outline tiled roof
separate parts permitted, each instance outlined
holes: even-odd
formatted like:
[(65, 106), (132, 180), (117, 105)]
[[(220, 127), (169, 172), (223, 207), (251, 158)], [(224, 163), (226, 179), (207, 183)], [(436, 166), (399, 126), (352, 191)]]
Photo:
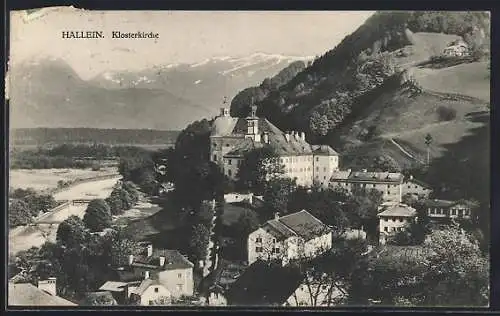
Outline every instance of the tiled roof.
[[(183, 269), (192, 268), (194, 265), (177, 250), (161, 249), (153, 249), (153, 255), (148, 257), (146, 254), (135, 256), (132, 266), (136, 266), (146, 268), (158, 269), (163, 270), (168, 270)], [(165, 264), (162, 266), (159, 265), (160, 261), (160, 257), (165, 257)]]
[(300, 284), (303, 278), (299, 271), (291, 266), (281, 266), (281, 264), (266, 262), (258, 260), (247, 268), (241, 277), (236, 280), (225, 294), (228, 301), (232, 305), (258, 305), (262, 306), (277, 305), (281, 305), (293, 294)]
[(275, 219), (266, 222), (263, 226), (264, 229), (270, 229), (274, 236), (280, 239), (285, 239), (294, 236), (299, 236), (307, 240), (326, 234), (330, 229), (318, 219), (303, 209), (302, 211), (291, 214)]
[(144, 275), (142, 271), (138, 269), (128, 268), (126, 268), (122, 270), (118, 270), (114, 272), (114, 276), (111, 277), (112, 279), (117, 280), (123, 282), (127, 282), (138, 281), (144, 279)]
[[(289, 141), (286, 140), (285, 133), (283, 132), (265, 118), (258, 118), (258, 131), (260, 134), (267, 133), (269, 140), (269, 146), (273, 148), (280, 156), (293, 155), (310, 155), (314, 152), (312, 146), (300, 137), (296, 137), (290, 134)], [(237, 118), (220, 116), (214, 120), (211, 136), (220, 137), (244, 137), (247, 132), (247, 118)], [(251, 142), (244, 140), (241, 148), (234, 148), (228, 155), (240, 155), (250, 149), (264, 145), (262, 142), (252, 144)], [(324, 145), (314, 147), (320, 154), (338, 155), (330, 146)]]
[(312, 149), (314, 154), (317, 155), (337, 155), (338, 157), (338, 154), (334, 149), (327, 145), (312, 145)]
[(357, 182), (372, 182), (393, 183), (403, 183), (403, 176), (401, 173), (381, 172), (373, 172), (361, 171), (359, 172), (351, 172), (348, 178), (350, 181)]
[(405, 183), (412, 182), (410, 183), (414, 183), (423, 187), (427, 189), (431, 189), (431, 186), (428, 184), (420, 180), (413, 178), (409, 178), (405, 180)]
[(76, 306), (77, 304), (71, 302), (58, 296), (54, 296), (44, 291), (29, 283), (16, 283), (16, 284), (9, 282), (8, 289), (8, 305), (19, 306)]
[(406, 205), (400, 204), (398, 205), (390, 206), (385, 210), (377, 215), (380, 217), (389, 216), (414, 217), (417, 213), (415, 209)]
[(296, 233), (285, 225), (276, 219), (274, 219), (266, 222), (263, 226), (263, 228), (270, 231), (277, 239), (282, 240), (283, 240), (296, 235)]
[(241, 157), (245, 155), (245, 154), (254, 150), (258, 148), (263, 148), (264, 144), (260, 142), (256, 142), (252, 139), (248, 138), (243, 140), (235, 146), (233, 147), (231, 151), (227, 153), (224, 157)]
[(134, 293), (138, 295), (142, 295), (150, 286), (160, 286), (164, 287), (158, 280), (148, 279), (144, 279), (138, 287), (134, 292)]
[(331, 180), (347, 180), (351, 172), (352, 171), (342, 171), (338, 170), (340, 171), (335, 171), (332, 173)]

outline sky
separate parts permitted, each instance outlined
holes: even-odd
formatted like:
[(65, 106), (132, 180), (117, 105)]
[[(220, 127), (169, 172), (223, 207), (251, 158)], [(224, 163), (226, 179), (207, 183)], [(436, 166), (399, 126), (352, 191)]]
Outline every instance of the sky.
[[(87, 11), (68, 8), (54, 8), (28, 15), (23, 12), (15, 12), (11, 14), (10, 62), (14, 64), (41, 58), (59, 58), (65, 60), (85, 80), (105, 71), (122, 70), (137, 70), (162, 65), (200, 62), (208, 58), (219, 56), (228, 56), (232, 57), (247, 56), (257, 52), (293, 56), (313, 56), (320, 55), (334, 47), (347, 35), (354, 32), (374, 11), (118, 11)], [(142, 31), (159, 33), (159, 39), (111, 39), (111, 31), (130, 32)], [(62, 39), (62, 31), (103, 31), (105, 39)]]

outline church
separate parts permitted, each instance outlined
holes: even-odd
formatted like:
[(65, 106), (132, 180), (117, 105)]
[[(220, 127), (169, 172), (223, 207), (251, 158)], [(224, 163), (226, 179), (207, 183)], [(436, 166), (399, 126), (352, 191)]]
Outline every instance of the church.
[(296, 179), (298, 185), (309, 187), (316, 183), (327, 187), (333, 173), (339, 169), (339, 154), (328, 145), (311, 145), (306, 141), (304, 132), (283, 132), (266, 119), (256, 115), (257, 107), (252, 105), (249, 117), (243, 118), (231, 117), (228, 108), (222, 108), (220, 114), (214, 121), (210, 139), (210, 160), (218, 164), (226, 175), (233, 180), (237, 180), (239, 168), (244, 159), (245, 154), (253, 150), (267, 146), (271, 147), (279, 156), (280, 163), (284, 166), (285, 176)]

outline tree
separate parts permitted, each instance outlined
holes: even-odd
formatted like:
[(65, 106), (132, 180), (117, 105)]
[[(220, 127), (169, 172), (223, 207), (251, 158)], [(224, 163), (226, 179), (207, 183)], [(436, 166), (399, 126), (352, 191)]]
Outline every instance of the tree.
[(286, 214), (289, 196), (293, 193), (296, 188), (296, 181), (289, 178), (275, 178), (271, 179), (265, 183), (264, 193), (263, 197), (265, 206), (268, 213), (263, 216), (268, 219), (273, 217), (273, 213)]
[(68, 247), (75, 248), (79, 248), (87, 242), (88, 234), (85, 225), (81, 218), (77, 216), (73, 215), (68, 218), (59, 224), (58, 229), (56, 234), (56, 238), (57, 242)]
[(257, 194), (263, 194), (266, 182), (271, 178), (279, 177), (284, 174), (284, 165), (280, 163), (278, 154), (270, 147), (263, 147), (248, 152), (244, 156), (244, 158), (238, 172), (238, 179), (236, 184), (239, 189), (251, 189)]
[(483, 256), (479, 248), (478, 243), (471, 239), (471, 236), (457, 228), (452, 228), (447, 230), (436, 230), (431, 234), (429, 239), (425, 242), (425, 246), (429, 249), (429, 255), (426, 261), (428, 268), (427, 272), (424, 276), (423, 281), (427, 293), (432, 293), (432, 295), (427, 295), (424, 300), (424, 305), (445, 306), (484, 306), (488, 304), (489, 281), (489, 262), (487, 257)]
[(33, 219), (30, 211), (27, 204), (24, 201), (16, 199), (9, 203), (8, 216), (9, 214), (9, 227), (12, 228), (18, 226), (25, 225), (31, 223)]
[(139, 243), (128, 237), (125, 233), (118, 230), (111, 234), (111, 246), (110, 250), (111, 264), (115, 267), (119, 267), (124, 266), (128, 264), (128, 256), (136, 254), (141, 248)]
[(429, 134), (428, 133), (425, 137), (425, 144), (427, 147), (427, 165), (431, 164), (430, 163), (430, 146), (432, 143), (433, 139), (431, 135)]
[(191, 257), (194, 261), (194, 262), (198, 262), (200, 260), (205, 260), (208, 252), (208, 248), (210, 236), (210, 232), (205, 225), (201, 224), (197, 224), (192, 227), (189, 242), (189, 246)]
[(382, 192), (376, 190), (354, 189), (351, 196), (346, 203), (347, 213), (349, 216), (352, 227), (360, 227), (364, 225), (369, 233), (370, 232), (372, 236), (376, 233), (376, 229), (378, 222), (377, 214), (379, 205), (382, 203)]
[(88, 228), (92, 231), (97, 232), (102, 230), (111, 226), (112, 219), (111, 212), (109, 207), (105, 201), (101, 199), (93, 199), (88, 205), (84, 216), (83, 221)]
[(127, 191), (131, 199), (132, 204), (136, 204), (138, 202), (139, 198), (139, 193), (136, 188), (134, 184), (130, 181), (126, 181), (122, 183), (122, 188), (126, 191)]

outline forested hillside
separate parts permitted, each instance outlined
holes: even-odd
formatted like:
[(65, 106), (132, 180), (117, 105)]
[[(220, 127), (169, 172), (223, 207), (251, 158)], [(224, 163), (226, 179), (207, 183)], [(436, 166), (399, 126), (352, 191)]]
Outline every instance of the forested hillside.
[[(263, 93), (261, 87), (246, 89), (232, 100), (232, 114), (247, 115), (243, 108), (248, 108), (248, 100), (254, 99), (258, 107), (258, 114), (266, 117), (283, 130), (304, 131), (309, 142), (330, 144), (341, 153), (341, 168), (386, 170), (411, 172), (435, 187), (440, 198), (470, 198), (479, 200), (485, 211), (489, 212), (489, 167), (490, 15), (486, 12), (423, 12), (385, 12), (376, 13), (334, 48), (326, 53), (281, 86)], [(465, 56), (444, 56), (444, 48), (463, 40), (469, 46)], [(431, 165), (427, 166), (427, 151)], [(427, 134), (431, 140), (426, 143)]]

